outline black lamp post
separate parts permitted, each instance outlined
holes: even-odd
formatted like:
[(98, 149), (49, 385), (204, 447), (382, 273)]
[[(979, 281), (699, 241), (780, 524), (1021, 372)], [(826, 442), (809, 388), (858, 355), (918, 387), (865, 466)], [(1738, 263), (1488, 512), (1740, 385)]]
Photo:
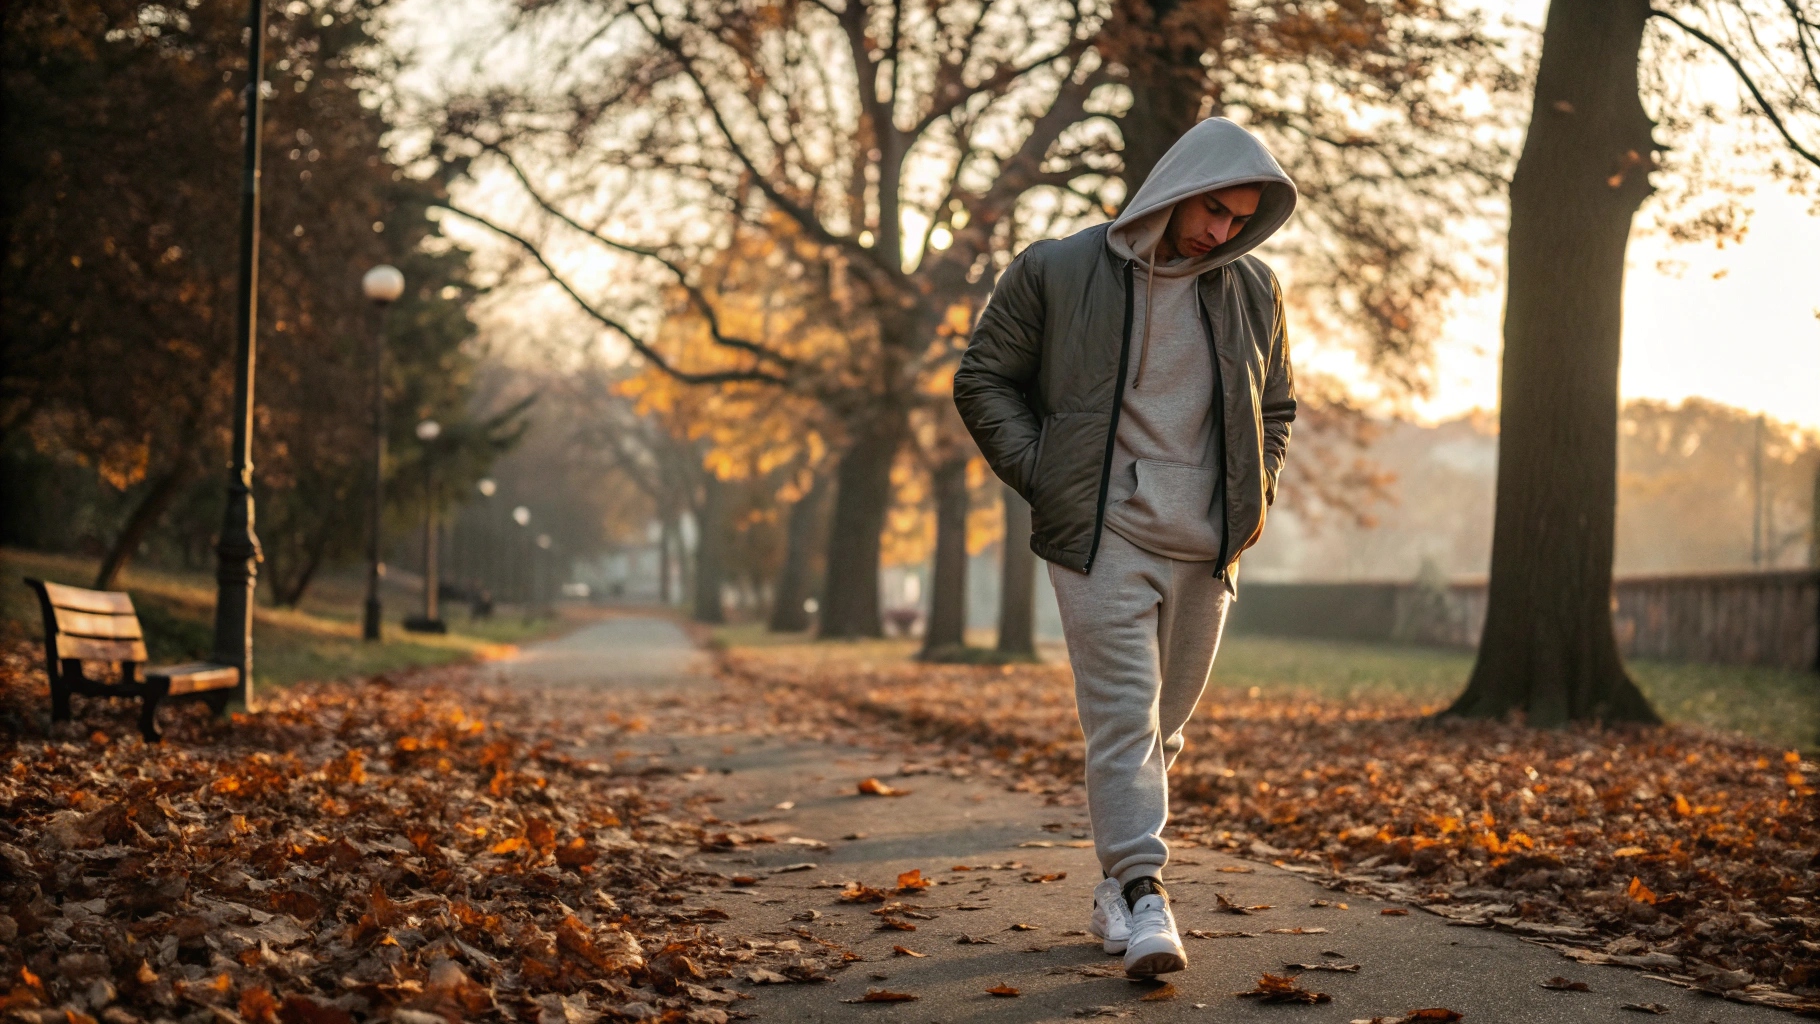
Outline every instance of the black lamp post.
[(249, 14), (248, 79), (246, 90), (239, 264), (236, 303), (235, 378), (230, 479), (218, 546), (217, 593), (213, 661), (238, 668), (240, 701), (251, 708), (253, 698), (251, 670), (253, 602), (261, 551), (255, 530), (251, 451), (256, 355), (257, 297), (259, 225), (260, 144), (263, 108), (262, 84), (264, 27), (264, 0), (254, 0)]
[(550, 592), (552, 588), (549, 561), (553, 541), (549, 534), (539, 534), (535, 541), (537, 550), (533, 552), (533, 575), (536, 606), (540, 612), (547, 611), (551, 602)]
[(434, 466), (435, 443), (443, 430), (435, 419), (427, 419), (416, 425), (415, 434), (423, 446), (425, 511), (423, 544), (424, 576), (423, 612), (421, 617), (406, 620), (406, 628), (412, 632), (446, 633), (446, 626), (439, 616), (439, 598), (440, 574), (436, 512)]
[[(476, 558), (472, 547), (477, 541), (470, 532), (469, 551), (470, 575), (481, 589), (481, 595), (474, 605), (474, 617), (490, 616), (496, 588), (500, 585), (498, 568), (497, 535), (498, 526), (495, 521), (490, 506), (480, 517), (481, 528), (478, 539), (480, 551)], [(498, 491), (497, 482), (490, 478), (482, 478), (475, 487), (484, 499), (492, 499)]]
[(385, 343), (385, 314), (391, 303), (402, 295), (405, 283), (402, 273), (390, 265), (379, 265), (368, 271), (362, 279), (363, 293), (380, 308), (380, 325), (374, 344), (373, 404), (372, 409), (374, 437), (373, 472), (367, 588), (363, 625), (363, 639), (374, 642), (380, 639), (382, 610), (379, 589), (384, 570), (382, 558), (384, 461), (385, 451), (384, 365)]
[[(521, 564), (519, 571), (515, 573), (515, 590), (522, 603), (529, 604), (529, 581), (523, 579), (529, 570), (528, 564)], [(528, 507), (521, 505), (515, 508), (512, 513), (513, 521), (521, 528), (528, 527), (532, 517)], [(531, 558), (528, 533), (521, 533), (520, 538), (525, 544), (525, 554), (523, 562), (528, 563)]]

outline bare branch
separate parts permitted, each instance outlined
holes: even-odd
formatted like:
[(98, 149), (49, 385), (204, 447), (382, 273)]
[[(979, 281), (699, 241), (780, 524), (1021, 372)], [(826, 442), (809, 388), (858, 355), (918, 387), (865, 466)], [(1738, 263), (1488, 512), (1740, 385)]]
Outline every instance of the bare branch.
[(518, 162), (508, 153), (488, 144), (487, 149), (502, 159), (518, 179), (532, 199), (540, 208), (572, 229), (612, 249), (657, 262), (666, 268), (684, 290), (707, 324), (711, 338), (719, 345), (747, 352), (775, 363), (786, 370), (794, 370), (798, 364), (794, 359), (749, 339), (724, 334), (717, 311), (700, 288), (689, 282), (683, 270), (658, 250), (620, 242), (576, 220), (545, 197), (533, 184)]
[(574, 288), (545, 257), (537, 246), (529, 240), (481, 215), (461, 208), (446, 200), (440, 200), (433, 205), (475, 222), (517, 245), (540, 265), (550, 279), (593, 319), (624, 337), (635, 350), (663, 372), (682, 382), (690, 384), (717, 384), (741, 382), (761, 382), (783, 386), (789, 382), (784, 377), (758, 370), (694, 373), (679, 369), (628, 326), (583, 297)]
[(1792, 133), (1774, 107), (1758, 88), (1757, 84), (1738, 58), (1718, 40), (1704, 31), (1687, 23), (1668, 11), (1652, 8), (1651, 16), (1665, 20), (1712, 49), (1730, 66), (1788, 146), (1797, 154), (1816, 167), (1820, 167), (1820, 155), (1806, 148)]

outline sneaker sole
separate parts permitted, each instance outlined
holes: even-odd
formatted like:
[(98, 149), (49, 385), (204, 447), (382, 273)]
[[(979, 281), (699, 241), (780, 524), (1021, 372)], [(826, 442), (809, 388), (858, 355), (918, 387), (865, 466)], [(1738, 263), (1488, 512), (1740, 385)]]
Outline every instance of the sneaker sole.
[(1148, 977), (1185, 970), (1187, 965), (1184, 956), (1172, 951), (1164, 950), (1143, 955), (1133, 962), (1126, 964), (1125, 968), (1127, 975), (1135, 977)]
[(1121, 955), (1125, 953), (1128, 945), (1127, 941), (1115, 940), (1107, 938), (1102, 940), (1102, 948), (1105, 953), (1109, 955)]

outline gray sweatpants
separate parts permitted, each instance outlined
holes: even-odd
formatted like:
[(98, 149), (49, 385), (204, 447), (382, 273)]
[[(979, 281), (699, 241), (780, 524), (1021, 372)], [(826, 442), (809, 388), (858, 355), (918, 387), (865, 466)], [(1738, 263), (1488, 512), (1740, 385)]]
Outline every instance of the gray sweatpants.
[(1206, 685), (1228, 610), (1229, 593), (1224, 582), (1214, 578), (1212, 561), (1180, 561), (1146, 551), (1105, 529), (1090, 575), (1049, 564), (1075, 680), (1078, 713), (1086, 739), (1086, 785), (1096, 850), (1104, 872), (1124, 884), (1138, 876), (1159, 874), (1169, 857), (1161, 833), (1168, 817), (1167, 771), (1184, 746), (1183, 730)]

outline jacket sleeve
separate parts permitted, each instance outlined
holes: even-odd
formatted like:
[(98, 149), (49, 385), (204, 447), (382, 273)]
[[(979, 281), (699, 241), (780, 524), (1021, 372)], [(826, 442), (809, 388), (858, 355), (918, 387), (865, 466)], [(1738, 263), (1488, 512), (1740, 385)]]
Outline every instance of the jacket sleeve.
[(1263, 426), (1263, 453), (1267, 503), (1274, 504), (1281, 470), (1285, 461), (1293, 424), (1297, 410), (1292, 366), (1287, 341), (1283, 296), (1275, 274), (1270, 277), (1274, 309), (1260, 410)]
[(1005, 270), (972, 333), (953, 382), (955, 405), (980, 451), (1000, 479), (1028, 500), (1042, 425), (1026, 396), (1034, 385), (1040, 366), (1045, 311), (1040, 273), (1027, 249)]

